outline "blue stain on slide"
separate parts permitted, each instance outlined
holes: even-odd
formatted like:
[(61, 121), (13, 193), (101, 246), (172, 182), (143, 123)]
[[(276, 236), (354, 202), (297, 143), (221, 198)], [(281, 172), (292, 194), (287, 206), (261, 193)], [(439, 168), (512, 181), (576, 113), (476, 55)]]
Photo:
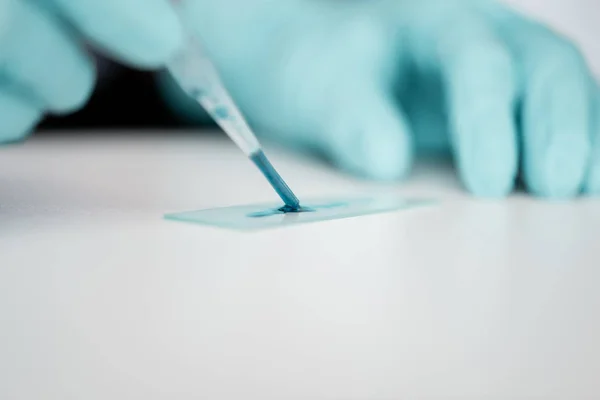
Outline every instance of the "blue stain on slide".
[(319, 210), (336, 208), (343, 207), (347, 205), (347, 203), (336, 202), (331, 204), (319, 205), (308, 207), (301, 206), (298, 208), (293, 208), (286, 205), (282, 207), (261, 211), (249, 214), (248, 217), (255, 218), (260, 218), (269, 216), (286, 214), (295, 213), (314, 212), (318, 212)]
[(315, 212), (315, 210), (311, 208), (306, 207), (302, 207), (294, 208), (287, 206), (282, 207), (269, 209), (248, 214), (248, 217), (253, 218), (260, 218), (272, 216), (277, 215), (281, 215), (293, 213)]
[(427, 206), (433, 204), (432, 200), (422, 199), (404, 199), (387, 196), (355, 198), (331, 201), (308, 201), (306, 206), (292, 208), (275, 204), (263, 204), (227, 207), (165, 215), (167, 219), (177, 221), (238, 230), (260, 230), (300, 224), (322, 222), (406, 210)]

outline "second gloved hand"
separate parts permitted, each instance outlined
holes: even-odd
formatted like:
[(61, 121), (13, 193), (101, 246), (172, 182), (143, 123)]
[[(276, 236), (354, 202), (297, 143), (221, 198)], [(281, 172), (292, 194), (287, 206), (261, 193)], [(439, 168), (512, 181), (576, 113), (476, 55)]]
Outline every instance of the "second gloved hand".
[(408, 174), (416, 146), (451, 151), (467, 189), (480, 196), (504, 196), (512, 190), (519, 173), (532, 194), (562, 198), (575, 196), (583, 189), (589, 193), (600, 193), (600, 94), (582, 56), (570, 42), (541, 25), (516, 14), (494, 1), (480, 0), (361, 1), (298, 1), (276, 2), (268, 0), (200, 0), (187, 2), (189, 19), (223, 73), (226, 84), (258, 131), (293, 145), (308, 147), (326, 154), (339, 168), (376, 179), (398, 179)]
[(164, 64), (178, 48), (182, 40), (181, 27), (167, 0), (0, 0), (0, 144), (23, 139), (47, 113), (66, 113), (80, 108), (87, 100), (94, 86), (95, 72), (92, 59), (85, 49), (91, 47), (123, 62), (140, 67), (155, 67)]

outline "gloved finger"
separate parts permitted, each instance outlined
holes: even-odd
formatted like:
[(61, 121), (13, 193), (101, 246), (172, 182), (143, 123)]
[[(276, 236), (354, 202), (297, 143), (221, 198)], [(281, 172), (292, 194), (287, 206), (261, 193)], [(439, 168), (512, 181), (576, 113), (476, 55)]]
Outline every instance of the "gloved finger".
[(361, 92), (355, 92), (350, 96), (336, 104), (336, 109), (331, 112), (330, 118), (323, 126), (324, 135), (320, 136), (322, 147), (339, 168), (348, 172), (376, 180), (395, 180), (403, 177), (409, 172), (413, 157), (412, 140), (407, 120), (398, 104), (392, 97), (376, 91)]
[(456, 28), (451, 32), (445, 32), (438, 43), (441, 71), (447, 91), (447, 100), (452, 143), (460, 175), (468, 190), (476, 195), (488, 197), (506, 196), (513, 189), (518, 169), (518, 142), (514, 111), (518, 94), (517, 79), (512, 59), (509, 51), (488, 25), (483, 25), (477, 20), (468, 20), (456, 24)]
[(0, 115), (3, 115), (0, 119), (0, 144), (16, 142), (21, 140), (39, 123), (43, 116), (43, 110), (41, 105), (14, 91), (0, 85)]
[(140, 67), (146, 67), (151, 68), (160, 66), (169, 60), (183, 43), (183, 33), (178, 19), (171, 5), (165, 0), (44, 0), (54, 2), (63, 14), (91, 41), (121, 61)]
[(596, 85), (593, 104), (592, 115), (592, 120), (591, 143), (592, 147), (590, 160), (585, 185), (585, 193), (595, 196), (600, 195), (600, 88)]
[(79, 45), (74, 42), (61, 24), (53, 17), (35, 5), (25, 1), (14, 2), (14, 22), (3, 36), (4, 40), (0, 60), (4, 66), (3, 71), (5, 79), (17, 81), (21, 86), (25, 86), (43, 102), (45, 107), (54, 112), (64, 112), (76, 110), (86, 102), (92, 91), (94, 83), (94, 70), (92, 61)]
[(558, 198), (569, 198), (580, 194), (587, 169), (590, 152), (591, 112), (591, 87), (592, 81), (589, 70), (581, 53), (571, 43), (538, 24), (514, 16), (512, 23), (506, 28), (506, 35), (520, 63), (524, 80), (525, 90), (524, 102), (522, 111), (523, 169), (525, 182), (532, 193), (542, 196)]

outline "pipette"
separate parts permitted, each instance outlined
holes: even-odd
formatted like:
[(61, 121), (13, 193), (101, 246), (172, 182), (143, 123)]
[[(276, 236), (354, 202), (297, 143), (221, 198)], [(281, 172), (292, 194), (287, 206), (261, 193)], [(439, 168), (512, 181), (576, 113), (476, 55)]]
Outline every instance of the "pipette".
[[(188, 34), (184, 48), (168, 65), (169, 71), (175, 80), (187, 94), (198, 102), (233, 141), (259, 169), (285, 204), (286, 211), (294, 212), (300, 209), (300, 203), (298, 199), (267, 158), (258, 140), (224, 86), (215, 67), (206, 54), (202, 46), (192, 35)], [(171, 0), (177, 10), (177, 0)]]

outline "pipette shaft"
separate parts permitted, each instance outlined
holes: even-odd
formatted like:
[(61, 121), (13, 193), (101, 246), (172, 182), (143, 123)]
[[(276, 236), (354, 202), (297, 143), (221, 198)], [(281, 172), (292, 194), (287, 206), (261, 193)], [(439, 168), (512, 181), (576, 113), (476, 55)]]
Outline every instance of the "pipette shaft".
[(184, 49), (172, 60), (168, 67), (171, 74), (184, 91), (198, 102), (233, 141), (253, 162), (257, 166), (286, 205), (292, 209), (299, 209), (300, 203), (298, 199), (266, 157), (258, 140), (224, 86), (216, 69), (203, 50), (201, 44), (190, 35), (187, 39)]

